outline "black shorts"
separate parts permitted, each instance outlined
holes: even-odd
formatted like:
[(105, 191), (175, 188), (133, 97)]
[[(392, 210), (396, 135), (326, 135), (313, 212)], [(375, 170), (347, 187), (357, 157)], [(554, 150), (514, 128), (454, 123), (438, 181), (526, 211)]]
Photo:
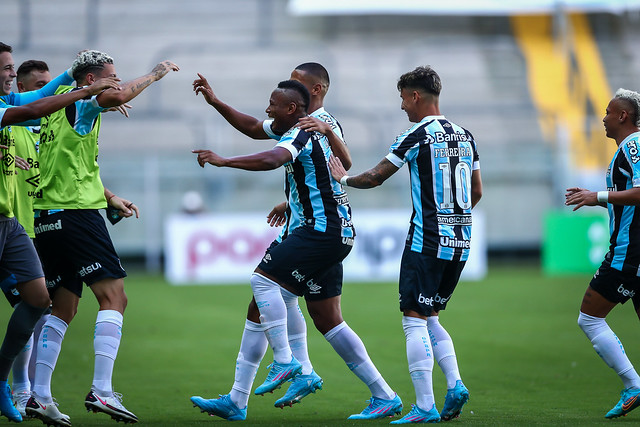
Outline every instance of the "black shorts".
[(19, 302), (21, 301), (21, 298), (15, 286), (16, 286), (17, 282), (14, 275), (11, 274), (0, 279), (0, 288), (3, 292), (7, 300), (13, 308)]
[(15, 217), (8, 219), (0, 220), (0, 276), (4, 278), (13, 274), (17, 283), (22, 283), (43, 277), (43, 272), (38, 255), (34, 247), (33, 243)]
[(59, 211), (51, 214), (47, 211), (36, 210), (36, 217), (34, 223), (35, 235), (35, 243), (41, 258), (47, 284), (51, 294), (60, 286), (64, 287), (80, 297), (82, 293), (82, 282), (89, 286), (108, 277), (116, 279), (126, 277), (126, 272), (122, 267), (105, 225), (104, 219), (97, 210), (69, 210)]
[(456, 287), (465, 264), (465, 261), (452, 261), (440, 259), (434, 256), (412, 251), (409, 247), (405, 246), (401, 262), (399, 289), (400, 311), (413, 310), (424, 316), (429, 316), (438, 311), (444, 310)]
[(640, 301), (640, 277), (630, 273), (620, 271), (611, 267), (609, 262), (605, 261), (597, 270), (590, 283), (590, 287), (599, 293), (610, 302), (623, 304), (631, 298), (634, 304), (634, 307), (638, 308)]
[(297, 295), (303, 296), (308, 300), (321, 300), (341, 295), (343, 272), (342, 263), (353, 247), (353, 238), (344, 238), (339, 235), (320, 232), (308, 227), (304, 226), (298, 228), (291, 233), (280, 243), (274, 242), (267, 250), (258, 268), (279, 281), (288, 285), (296, 290)]

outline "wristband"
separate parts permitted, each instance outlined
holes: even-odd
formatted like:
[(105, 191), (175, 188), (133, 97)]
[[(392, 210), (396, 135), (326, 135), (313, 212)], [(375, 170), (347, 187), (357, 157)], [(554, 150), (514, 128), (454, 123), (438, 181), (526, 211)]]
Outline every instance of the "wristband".
[(350, 176), (346, 175), (342, 177), (339, 182), (340, 182), (340, 184), (344, 186), (348, 186), (347, 181), (347, 180), (349, 177)]
[(109, 201), (116, 195), (113, 193), (106, 199), (107, 203), (109, 203)]
[(597, 194), (597, 201), (601, 203), (608, 203), (609, 191), (598, 191)]

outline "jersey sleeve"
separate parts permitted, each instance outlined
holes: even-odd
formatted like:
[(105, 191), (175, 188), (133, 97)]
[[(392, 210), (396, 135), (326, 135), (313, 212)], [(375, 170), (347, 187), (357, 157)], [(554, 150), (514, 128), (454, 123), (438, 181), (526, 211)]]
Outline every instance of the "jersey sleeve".
[(306, 145), (306, 144), (309, 139), (309, 134), (306, 132), (296, 128), (288, 131), (281, 137), (276, 147), (281, 147), (287, 149), (291, 153), (292, 157), (292, 161), (294, 161), (302, 151)]
[(390, 148), (390, 152), (385, 158), (397, 167), (400, 168), (414, 156), (419, 144), (417, 137), (412, 128), (410, 130), (397, 137), (395, 143)]
[(5, 95), (9, 98), (5, 100), (8, 104), (16, 106), (24, 105), (39, 99), (49, 96), (54, 95), (58, 87), (62, 85), (68, 85), (73, 82), (73, 78), (69, 76), (68, 72), (66, 71), (55, 78), (40, 89), (33, 91), (18, 93), (11, 92), (9, 95)]
[(622, 148), (626, 158), (631, 168), (631, 178), (632, 184), (634, 188), (640, 187), (640, 147), (638, 138), (632, 138), (627, 141)]
[(277, 141), (281, 141), (280, 140), (282, 136), (275, 133), (273, 131), (271, 127), (273, 122), (273, 119), (267, 119), (269, 120), (264, 120), (262, 123), (264, 132), (266, 133), (268, 137)]

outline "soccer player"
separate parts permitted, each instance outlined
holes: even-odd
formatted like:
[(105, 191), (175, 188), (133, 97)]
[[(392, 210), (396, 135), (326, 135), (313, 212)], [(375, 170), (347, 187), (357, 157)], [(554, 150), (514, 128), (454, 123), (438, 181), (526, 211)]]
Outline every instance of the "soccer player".
[[(350, 152), (343, 140), (342, 129), (336, 119), (324, 109), (323, 103), (330, 84), (329, 74), (321, 64), (310, 62), (298, 65), (291, 73), (291, 79), (298, 81), (306, 87), (310, 94), (309, 115), (299, 119), (298, 126), (307, 131), (317, 131), (327, 136), (333, 152), (347, 165), (351, 164)], [(322, 387), (322, 379), (315, 372), (308, 355), (306, 336), (307, 332), (305, 320), (299, 308), (297, 295), (282, 291), (287, 305), (288, 320), (287, 324), (290, 344), (295, 357), (302, 365), (302, 374), (295, 377), (284, 396), (275, 402), (275, 407), (291, 406)], [(236, 362), (235, 380), (228, 397), (237, 408), (246, 408), (254, 379), (259, 365), (265, 354), (268, 344), (260, 325), (259, 312), (253, 298), (249, 306), (240, 348)], [(255, 139), (280, 139), (281, 135), (272, 129), (273, 119), (262, 121), (238, 111), (223, 102), (217, 97), (204, 77), (199, 74), (200, 78), (194, 81), (194, 92), (202, 93), (206, 101), (215, 108), (227, 121), (244, 134)], [(268, 223), (273, 226), (286, 225), (275, 242), (281, 242), (299, 223), (294, 219), (290, 220), (287, 202), (275, 206), (268, 216)], [(192, 401), (201, 409), (211, 411), (217, 404), (223, 404), (221, 399), (202, 399), (196, 396)]]
[[(98, 148), (97, 142), (101, 121), (100, 113), (106, 109), (126, 103), (172, 70), (177, 71), (178, 67), (170, 61), (164, 61), (155, 66), (151, 72), (121, 85), (120, 90), (107, 90), (95, 96), (83, 99), (43, 119), (40, 141), (40, 164), (41, 178), (38, 191), (42, 190), (42, 198), (34, 201), (36, 242), (52, 299), (52, 314), (44, 325), (36, 346), (37, 357), (33, 394), (27, 404), (26, 414), (40, 418), (47, 425), (70, 426), (70, 418), (59, 411), (51, 396), (51, 379), (67, 327), (76, 314), (83, 282), (92, 290), (99, 304), (94, 336), (95, 365), (92, 386), (84, 401), (87, 409), (106, 413), (116, 420), (137, 422), (137, 417), (122, 405), (120, 395), (113, 392), (111, 378), (121, 338), (123, 315), (127, 302), (123, 279), (126, 275), (111, 241), (103, 219), (98, 210), (110, 206), (119, 210), (127, 217), (138, 214), (138, 208), (131, 202), (116, 196), (103, 187), (97, 162)], [(79, 53), (72, 66), (72, 74), (80, 87), (104, 77), (117, 77), (112, 57), (102, 52), (89, 50)], [(75, 93), (75, 88), (62, 86), (57, 93)]]
[[(16, 286), (22, 301), (16, 305), (9, 321), (3, 343), (0, 347), (0, 413), (13, 421), (20, 422), (22, 417), (13, 404), (10, 388), (7, 381), (11, 367), (16, 356), (24, 347), (32, 333), (35, 324), (51, 303), (46, 287), (39, 259), (32, 242), (16, 219), (13, 212), (13, 196), (15, 192), (15, 145), (11, 125), (36, 125), (39, 118), (58, 110), (84, 97), (95, 95), (104, 89), (118, 87), (117, 80), (113, 78), (99, 80), (90, 86), (71, 93), (42, 98), (24, 105), (13, 107), (0, 102), (0, 156), (3, 160), (0, 164), (0, 249), (2, 254), (0, 258), (0, 268), (4, 274), (11, 273), (16, 277)], [(0, 79), (4, 78), (5, 73), (13, 73), (13, 61), (8, 50), (0, 52), (0, 62), (1, 67)], [(7, 86), (3, 81), (3, 89)]]
[(618, 148), (606, 173), (607, 191), (594, 192), (576, 187), (567, 189), (565, 205), (574, 206), (574, 211), (584, 206), (600, 206), (608, 208), (611, 235), (609, 251), (593, 277), (584, 295), (577, 323), (589, 339), (598, 355), (617, 373), (624, 385), (619, 401), (604, 417), (615, 418), (625, 415), (640, 405), (640, 377), (631, 363), (620, 341), (606, 322), (606, 317), (617, 304), (623, 304), (630, 298), (640, 319), (640, 209), (640, 167), (638, 154), (640, 149), (640, 93), (620, 88), (608, 105), (603, 120), (606, 136), (614, 140)]
[[(294, 127), (299, 119), (307, 115), (306, 111), (309, 104), (309, 93), (303, 84), (294, 80), (279, 82), (277, 89), (272, 92), (266, 112), (273, 120), (271, 127), (274, 132), (283, 135), (273, 149), (251, 155), (225, 158), (207, 150), (196, 150), (198, 163), (203, 167), (208, 163), (220, 167), (230, 167), (253, 171), (270, 170), (283, 166), (286, 173), (286, 190), (292, 218), (297, 218), (299, 225), (281, 242), (272, 244), (251, 277), (250, 282), (259, 311), (261, 324), (274, 355), (274, 361), (265, 382), (255, 390), (256, 395), (269, 392), (300, 373), (302, 366), (293, 355), (288, 339), (286, 302), (283, 297), (283, 289), (292, 294), (305, 297), (308, 310), (316, 326), (356, 376), (368, 386), (373, 396), (368, 407), (361, 413), (349, 417), (355, 419), (381, 418), (401, 412), (402, 401), (384, 380), (369, 357), (361, 340), (342, 318), (340, 303), (342, 284), (342, 261), (351, 250), (355, 233), (351, 220), (350, 209), (347, 197), (339, 184), (330, 178), (327, 161), (331, 152), (326, 136)], [(245, 419), (247, 408), (238, 408), (226, 395), (221, 398), (226, 401), (212, 408), (210, 412), (228, 419)]]
[[(18, 170), (14, 203), (14, 212), (17, 219), (31, 239), (35, 237), (33, 226), (33, 199), (38, 197), (40, 193), (36, 191), (39, 178), (39, 165), (37, 157), (40, 126), (34, 126), (24, 127), (16, 126), (11, 128), (14, 136), (16, 156), (24, 159), (29, 166), (29, 170)], [(22, 416), (26, 416), (25, 410), (26, 404), (31, 394), (31, 382), (35, 365), (35, 355), (32, 351), (33, 345), (33, 335), (38, 336), (42, 326), (48, 317), (49, 309), (36, 324), (27, 344), (14, 361), (12, 369), (13, 382), (12, 387), (14, 404)], [(48, 66), (45, 62), (36, 60), (29, 60), (22, 63), (16, 72), (16, 81), (19, 93), (38, 90), (45, 86), (52, 79)], [(19, 301), (19, 296), (14, 297)]]
[[(471, 230), (471, 209), (481, 199), (482, 189), (478, 155), (472, 134), (445, 118), (439, 111), (439, 97), (442, 85), (439, 75), (429, 66), (418, 68), (401, 76), (397, 85), (402, 101), (401, 107), (414, 125), (398, 137), (390, 149), (390, 153), (375, 167), (358, 175), (349, 177), (337, 158), (331, 158), (330, 165), (333, 177), (343, 185), (358, 188), (370, 188), (380, 185), (407, 162), (410, 171), (413, 211), (409, 233), (402, 258), (399, 282), (400, 308), (403, 314), (402, 323), (406, 339), (406, 347), (409, 369), (416, 394), (416, 403), (408, 414), (391, 424), (424, 423), (446, 421), (459, 416), (462, 408), (469, 398), (469, 393), (461, 380), (451, 337), (439, 322), (438, 313), (445, 308), (452, 295), (469, 254)], [(431, 377), (435, 358), (445, 375), (448, 389), (442, 412), (436, 410)]]

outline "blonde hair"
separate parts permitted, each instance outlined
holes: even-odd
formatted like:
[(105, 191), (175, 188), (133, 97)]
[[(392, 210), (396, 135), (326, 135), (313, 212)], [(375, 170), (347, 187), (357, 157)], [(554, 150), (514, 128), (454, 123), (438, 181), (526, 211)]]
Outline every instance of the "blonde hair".
[(95, 50), (84, 50), (79, 52), (71, 67), (73, 77), (76, 81), (80, 80), (95, 69), (99, 69), (103, 67), (104, 64), (113, 64), (113, 58), (106, 54), (106, 53)]
[(635, 126), (640, 128), (640, 93), (633, 91), (621, 88), (616, 91), (614, 98), (623, 100), (627, 102), (631, 106), (633, 110), (632, 112)]

